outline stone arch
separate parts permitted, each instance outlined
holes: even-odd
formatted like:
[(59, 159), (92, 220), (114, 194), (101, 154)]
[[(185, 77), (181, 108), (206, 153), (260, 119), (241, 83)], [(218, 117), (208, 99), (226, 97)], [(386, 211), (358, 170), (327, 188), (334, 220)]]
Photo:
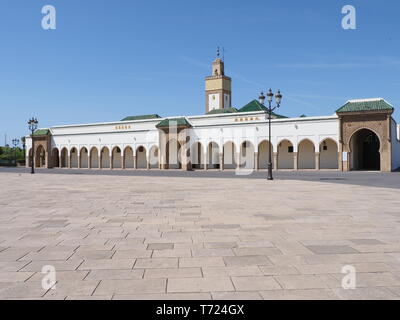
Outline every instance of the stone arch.
[(277, 153), (278, 163), (277, 168), (280, 169), (294, 169), (294, 148), (292, 142), (286, 139), (284, 139), (278, 144)]
[(223, 151), (224, 157), (223, 155), (224, 167), (226, 169), (235, 169), (236, 167), (236, 161), (235, 159), (236, 147), (233, 141), (228, 141), (224, 143), (223, 147)]
[(61, 154), (60, 164), (61, 168), (68, 168), (69, 164), (68, 157), (68, 150), (65, 146), (63, 149), (62, 147)]
[(208, 168), (213, 169), (213, 168), (216, 169), (220, 168), (219, 153), (219, 145), (215, 142), (211, 142), (208, 144), (207, 151), (207, 164)]
[(70, 167), (73, 168), (78, 168), (79, 166), (79, 160), (78, 151), (76, 147), (73, 147), (70, 152)]
[(146, 148), (143, 146), (138, 146), (136, 150), (136, 158), (137, 168), (140, 169), (146, 169), (147, 167), (147, 163)]
[(111, 164), (111, 160), (109, 148), (108, 147), (104, 147), (101, 149), (100, 162), (100, 168), (104, 168), (109, 169)]
[(149, 149), (148, 161), (150, 170), (151, 169), (156, 168), (159, 168), (159, 151), (160, 153), (158, 146), (154, 145)]
[(40, 145), (36, 148), (35, 155), (35, 165), (37, 168), (41, 168), (46, 167), (46, 152), (45, 148), (41, 145)]
[(86, 147), (82, 147), (80, 150), (80, 154), (79, 158), (80, 164), (80, 168), (86, 169), (89, 168), (89, 158), (88, 149)]
[(122, 151), (120, 147), (117, 146), (113, 148), (112, 153), (112, 168), (118, 169), (122, 169)]
[(246, 169), (254, 169), (254, 168), (255, 162), (254, 164), (255, 156), (255, 149), (253, 143), (247, 140), (241, 143), (240, 148), (240, 167)]
[(380, 139), (377, 133), (370, 129), (363, 128), (354, 132), (350, 139), (349, 145), (350, 149), (350, 170), (372, 170), (381, 171), (381, 148), (382, 144)]
[(298, 164), (298, 169), (316, 169), (316, 163), (315, 146), (313, 142), (309, 139), (303, 139), (298, 145), (298, 159), (297, 157)]
[(52, 166), (53, 168), (57, 168), (60, 167), (60, 163), (59, 150), (58, 148), (53, 148), (52, 151)]
[(96, 168), (96, 169), (100, 168), (100, 164), (99, 153), (98, 149), (96, 147), (92, 147), (90, 151), (90, 168)]
[(268, 168), (268, 164), (270, 160), (269, 157), (269, 145), (271, 145), (271, 162), (273, 165), (273, 155), (274, 149), (273, 151), (273, 146), (268, 140), (264, 140), (260, 142), (258, 146), (258, 159), (259, 169), (266, 169)]
[(124, 168), (128, 169), (132, 169), (135, 167), (134, 162), (134, 153), (132, 147), (129, 146), (124, 149)]
[(319, 156), (320, 158), (319, 163), (320, 161), (320, 169), (338, 169), (339, 167), (339, 158), (338, 145), (335, 140), (334, 140), (330, 138), (325, 138), (320, 144), (320, 152)]
[(203, 146), (201, 142), (197, 141), (198, 142), (193, 143), (191, 147), (191, 159), (192, 167), (195, 169), (199, 169), (204, 168), (205, 161), (204, 150)]

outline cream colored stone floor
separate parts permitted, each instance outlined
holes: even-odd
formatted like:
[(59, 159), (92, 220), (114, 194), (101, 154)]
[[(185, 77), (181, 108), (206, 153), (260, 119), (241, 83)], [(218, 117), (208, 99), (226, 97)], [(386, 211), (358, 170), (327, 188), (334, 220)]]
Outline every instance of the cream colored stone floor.
[[(250, 179), (172, 178), (82, 175), (39, 175), (0, 173), (0, 299), (400, 299), (400, 196), (398, 190), (393, 189), (298, 181), (269, 181)], [(57, 282), (54, 289), (42, 290), (42, 267), (46, 265), (55, 266)], [(356, 289), (342, 289), (342, 267), (352, 265), (356, 271)]]

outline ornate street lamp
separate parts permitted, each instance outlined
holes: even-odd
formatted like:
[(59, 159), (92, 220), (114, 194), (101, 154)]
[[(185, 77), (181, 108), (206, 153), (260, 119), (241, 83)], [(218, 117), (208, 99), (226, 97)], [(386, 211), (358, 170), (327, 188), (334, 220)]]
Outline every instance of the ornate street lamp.
[[(269, 122), (269, 150), (268, 173), (267, 180), (273, 180), (272, 169), (272, 153), (271, 132), (271, 120), (273, 111), (277, 108), (279, 108), (282, 100), (282, 95), (279, 89), (275, 96), (276, 104), (276, 106), (272, 107), (273, 97), (274, 99), (274, 94), (270, 88), (269, 91), (267, 95), (268, 103), (267, 111)], [(264, 105), (266, 97), (265, 97), (263, 92), (261, 92), (261, 94), (259, 98), (260, 104)]]
[(19, 143), (19, 139), (16, 138), (12, 140), (12, 142), (14, 150), (14, 158), (15, 166), (17, 166), (17, 147)]
[(34, 141), (33, 136), (35, 131), (37, 130), (38, 126), (38, 121), (37, 119), (32, 117), (28, 122), (29, 130), (31, 131), (32, 149), (32, 155), (31, 170), (31, 174), (33, 174), (35, 173), (34, 168)]

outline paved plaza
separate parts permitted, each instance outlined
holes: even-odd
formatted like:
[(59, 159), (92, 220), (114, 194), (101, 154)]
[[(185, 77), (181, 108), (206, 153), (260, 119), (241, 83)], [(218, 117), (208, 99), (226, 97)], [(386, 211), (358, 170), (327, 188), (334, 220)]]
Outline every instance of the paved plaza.
[[(157, 175), (43, 174), (29, 175), (26, 170), (14, 171), (0, 170), (0, 299), (7, 299), (297, 299), (400, 299), (400, 190), (389, 185), (370, 186), (360, 183), (332, 183), (322, 179), (279, 179), (272, 181), (251, 178), (229, 179), (225, 177)], [(43, 266), (54, 266), (56, 279), (55, 289), (43, 289)], [(343, 267), (355, 269), (356, 289), (342, 289)], [(350, 174), (342, 179), (352, 179)], [(399, 177), (397, 172), (390, 177)]]

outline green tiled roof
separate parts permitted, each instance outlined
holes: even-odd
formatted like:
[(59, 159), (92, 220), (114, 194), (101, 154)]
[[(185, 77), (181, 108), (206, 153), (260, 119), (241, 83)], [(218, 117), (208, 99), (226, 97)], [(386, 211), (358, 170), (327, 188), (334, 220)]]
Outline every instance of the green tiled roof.
[(217, 114), (230, 113), (235, 113), (239, 111), (237, 109), (232, 107), (232, 108), (215, 109), (208, 112), (207, 115)]
[(336, 111), (337, 113), (344, 112), (350, 112), (371, 111), (392, 110), (394, 110), (393, 106), (392, 106), (383, 99), (379, 98), (377, 99), (353, 100), (350, 100), (343, 106)]
[[(248, 112), (263, 111), (267, 111), (267, 108), (261, 104), (258, 100), (254, 100), (252, 101), (237, 111), (240, 112)], [(272, 112), (272, 116), (275, 118), (287, 118), (287, 117), (273, 113)]]
[(192, 127), (191, 125), (186, 118), (182, 117), (180, 118), (175, 118), (165, 119), (156, 125), (157, 128), (164, 128), (172, 126), (183, 127)]
[(147, 115), (131, 116), (130, 116), (123, 119), (120, 121), (129, 121), (142, 120), (153, 119), (162, 118), (159, 115), (155, 114), (151, 114)]
[(42, 135), (46, 135), (50, 134), (50, 130), (48, 129), (39, 129), (35, 131), (33, 135), (36, 136)]

